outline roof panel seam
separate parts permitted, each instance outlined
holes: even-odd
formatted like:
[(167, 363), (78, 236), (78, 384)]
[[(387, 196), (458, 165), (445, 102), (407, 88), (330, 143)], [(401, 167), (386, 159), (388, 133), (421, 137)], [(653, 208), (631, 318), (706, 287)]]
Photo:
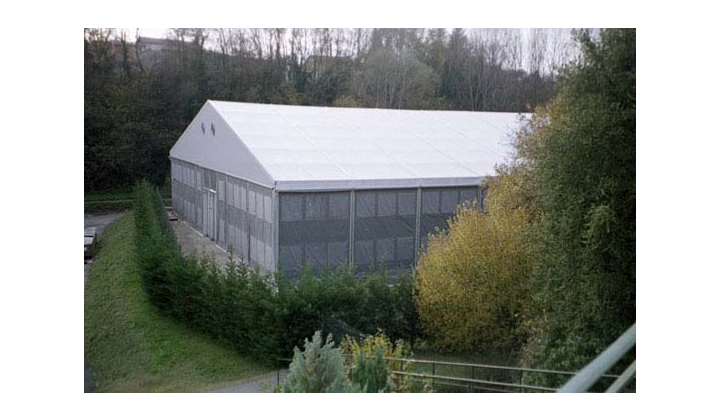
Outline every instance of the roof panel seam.
[(483, 148), (493, 153), (502, 158), (507, 157), (495, 150), (489, 147), (474, 139), (460, 130), (441, 120), (431, 116), (434, 120), (445, 126), (450, 129), (458, 133), (473, 143), (478, 145)]
[(311, 139), (307, 134), (302, 131), (283, 114), (276, 109), (274, 107), (273, 110), (276, 114), (281, 116), (290, 126), (304, 138), (330, 161), (334, 165), (349, 179), (353, 177), (338, 163), (324, 150)]
[(384, 149), (369, 138), (361, 131), (354, 128), (344, 119), (337, 115), (331, 115), (349, 127), (349, 129), (353, 130), (370, 143), (374, 145), (381, 152), (388, 158), (400, 166), (410, 174), (415, 177), (420, 178), (417, 174), (404, 164), (399, 161), (393, 156)]
[[(406, 130), (423, 142), (438, 153), (446, 157), (452, 161), (456, 164), (466, 169), (471, 173), (477, 176), (479, 175), (477, 171), (467, 166), (455, 159), (451, 156), (443, 152), (442, 150), (423, 138), (423, 136), (417, 133), (413, 130), (408, 127), (405, 123), (399, 121), (389, 114), (388, 117), (396, 123), (405, 127)], [(447, 140), (456, 145), (458, 144), (451, 141), (453, 140)]]

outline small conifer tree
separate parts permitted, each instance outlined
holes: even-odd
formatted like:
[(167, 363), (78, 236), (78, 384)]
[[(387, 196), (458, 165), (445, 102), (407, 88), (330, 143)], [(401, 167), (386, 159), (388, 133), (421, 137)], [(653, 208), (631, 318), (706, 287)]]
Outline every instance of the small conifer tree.
[(343, 358), (340, 349), (334, 347), (332, 336), (328, 335), (326, 342), (323, 346), (321, 332), (316, 331), (310, 343), (306, 338), (303, 352), (295, 347), (293, 360), (290, 365), (289, 372), (282, 385), (282, 392), (295, 393), (321, 393), (344, 392), (347, 386), (344, 376)]

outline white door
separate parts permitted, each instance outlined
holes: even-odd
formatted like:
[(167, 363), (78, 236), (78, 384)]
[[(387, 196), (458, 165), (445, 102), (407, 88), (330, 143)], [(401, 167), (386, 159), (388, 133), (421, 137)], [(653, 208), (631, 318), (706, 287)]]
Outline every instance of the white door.
[(205, 189), (203, 196), (203, 234), (214, 240), (216, 239), (216, 194), (214, 190)]
[(202, 213), (202, 233), (207, 236), (208, 236), (208, 194), (206, 189), (203, 194)]
[(207, 235), (213, 240), (216, 240), (216, 195), (214, 191), (208, 191), (208, 231)]

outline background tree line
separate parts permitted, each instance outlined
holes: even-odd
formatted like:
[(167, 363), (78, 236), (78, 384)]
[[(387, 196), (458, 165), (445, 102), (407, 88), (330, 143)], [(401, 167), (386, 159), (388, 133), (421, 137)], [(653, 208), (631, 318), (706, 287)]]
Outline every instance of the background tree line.
[(266, 103), (329, 106), (527, 112), (546, 102), (553, 96), (557, 69), (575, 56), (577, 49), (568, 32), (560, 30), (462, 29), (358, 29), (253, 28), (243, 29), (172, 29), (163, 42), (151, 42), (110, 29), (86, 29), (84, 39), (85, 157), (85, 191), (128, 187), (141, 177), (159, 184), (165, 183), (169, 170), (167, 157), (170, 148), (207, 99)]
[[(416, 301), (424, 330), (436, 345), (452, 350), (471, 350), (508, 346), (517, 351), (521, 365), (565, 371), (580, 370), (636, 322), (636, 31), (632, 29), (605, 29), (596, 34), (581, 30), (576, 35), (582, 52), (578, 60), (564, 66), (558, 76), (557, 94), (547, 105), (537, 108), (530, 122), (516, 139), (514, 160), (498, 168), (498, 176), (489, 182), (486, 212), (480, 213), (473, 209), (460, 209), (450, 224), (450, 228), (433, 236), (415, 271), (418, 292)], [(558, 387), (567, 379), (526, 372), (524, 382)], [(635, 358), (634, 351), (615, 367), (618, 374)]]

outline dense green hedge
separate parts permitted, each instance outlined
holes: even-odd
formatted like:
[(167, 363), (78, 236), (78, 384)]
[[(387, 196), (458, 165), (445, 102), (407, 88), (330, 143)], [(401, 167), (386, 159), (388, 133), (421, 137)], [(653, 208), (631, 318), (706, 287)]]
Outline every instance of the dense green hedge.
[(369, 334), (382, 330), (392, 339), (407, 339), (412, 341), (418, 333), (418, 319), (413, 300), (414, 287), (411, 276), (401, 277), (392, 288), (383, 270), (360, 278), (350, 269), (343, 268), (318, 275), (306, 271), (296, 283), (279, 273), (264, 275), (257, 270), (251, 270), (241, 261), (231, 260), (225, 269), (218, 268), (209, 260), (183, 256), (176, 241), (156, 188), (144, 182), (136, 186), (134, 211), (137, 230), (137, 250), (143, 280), (150, 299), (162, 312), (212, 336), (225, 341), (243, 353), (271, 362), (282, 356), (290, 355), (293, 347), (301, 345), (304, 339), (320, 329), (331, 330), (337, 336), (338, 332), (353, 331)]

